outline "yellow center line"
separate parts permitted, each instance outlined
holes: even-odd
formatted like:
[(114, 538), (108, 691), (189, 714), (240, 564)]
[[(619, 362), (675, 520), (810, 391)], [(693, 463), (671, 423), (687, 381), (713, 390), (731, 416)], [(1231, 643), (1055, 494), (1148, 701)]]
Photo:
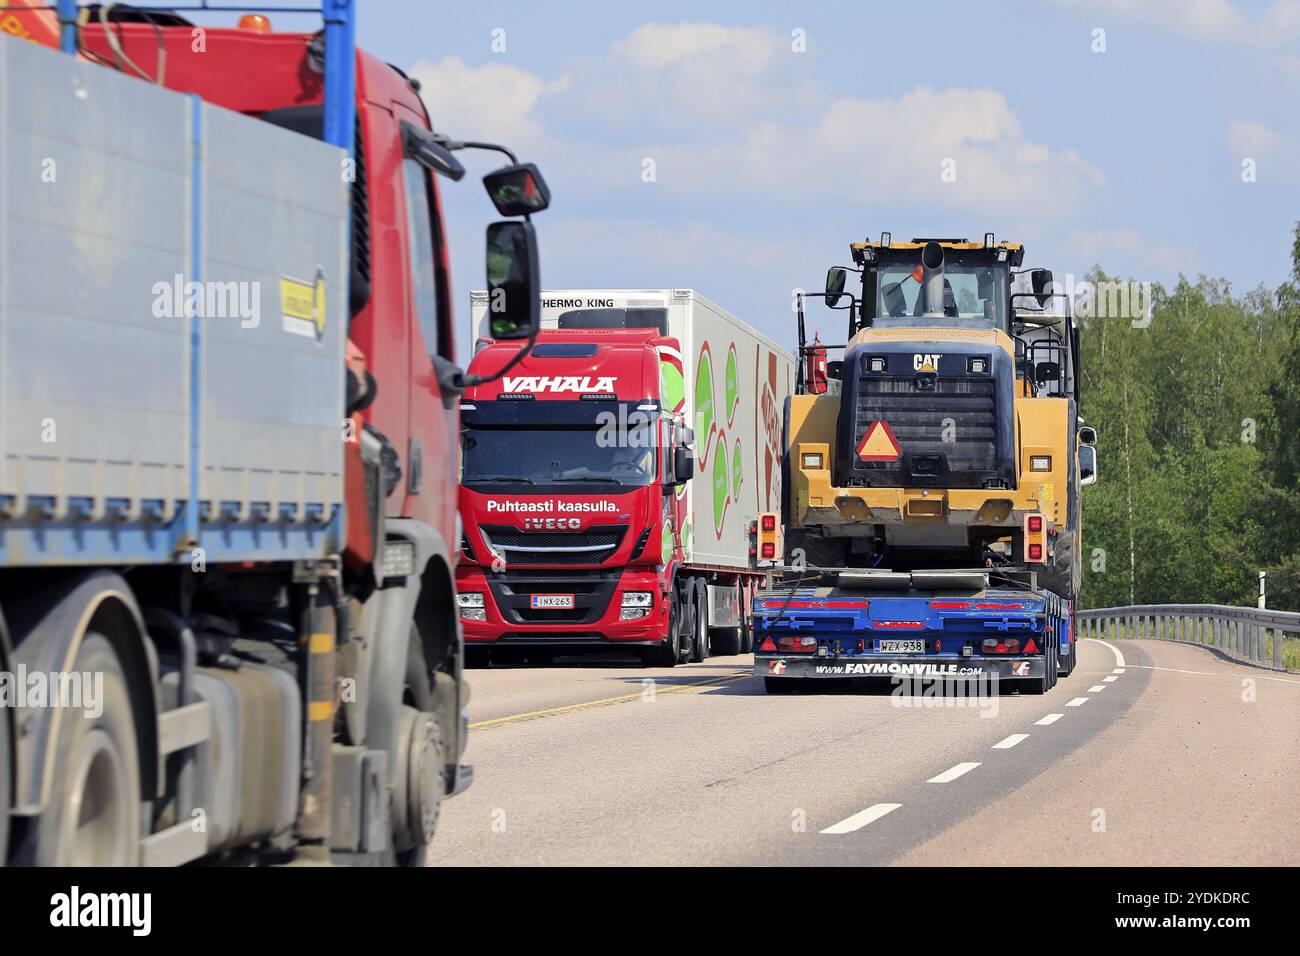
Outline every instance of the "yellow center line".
[[(470, 731), (490, 729), (514, 723), (575, 712), (644, 698), (647, 694), (643, 690), (637, 692), (558, 707), (511, 715), (480, 721), (469, 725)], [(741, 680), (753, 676), (749, 672), (721, 677), (714, 677), (683, 684), (674, 685), (661, 689), (657, 685), (653, 693), (656, 697), (674, 693), (699, 690)]]

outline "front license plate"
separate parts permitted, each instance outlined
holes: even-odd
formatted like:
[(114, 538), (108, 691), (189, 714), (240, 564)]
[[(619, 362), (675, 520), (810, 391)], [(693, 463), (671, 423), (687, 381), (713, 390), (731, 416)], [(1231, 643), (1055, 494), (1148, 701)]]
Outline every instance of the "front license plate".
[(574, 594), (535, 594), (530, 596), (530, 608), (535, 609), (572, 609), (574, 605)]
[(924, 640), (894, 640), (876, 640), (875, 645), (876, 653), (917, 654), (923, 654), (925, 650)]

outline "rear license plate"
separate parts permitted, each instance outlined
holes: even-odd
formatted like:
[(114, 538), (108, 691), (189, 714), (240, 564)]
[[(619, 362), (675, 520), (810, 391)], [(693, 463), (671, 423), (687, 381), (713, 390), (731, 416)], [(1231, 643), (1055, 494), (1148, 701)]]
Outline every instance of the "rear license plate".
[(875, 645), (876, 653), (917, 654), (923, 654), (925, 650), (925, 642), (921, 640), (876, 640)]
[(574, 605), (574, 594), (535, 594), (530, 596), (530, 608), (535, 609), (572, 609)]

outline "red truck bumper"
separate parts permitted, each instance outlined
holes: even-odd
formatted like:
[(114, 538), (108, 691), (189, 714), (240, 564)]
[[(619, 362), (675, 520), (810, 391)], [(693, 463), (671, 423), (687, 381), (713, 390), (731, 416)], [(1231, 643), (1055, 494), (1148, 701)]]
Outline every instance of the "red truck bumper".
[[(668, 628), (668, 601), (661, 591), (661, 580), (655, 573), (634, 569), (512, 571), (488, 575), (481, 567), (461, 565), (457, 574), (457, 591), (464, 603), (467, 595), (482, 595), (482, 617), (462, 602), (459, 610), (466, 646), (526, 645), (530, 646), (657, 645), (663, 640)], [(651, 602), (644, 616), (623, 620), (623, 596), (630, 592), (649, 592)], [(572, 596), (573, 608), (533, 608), (533, 595)]]

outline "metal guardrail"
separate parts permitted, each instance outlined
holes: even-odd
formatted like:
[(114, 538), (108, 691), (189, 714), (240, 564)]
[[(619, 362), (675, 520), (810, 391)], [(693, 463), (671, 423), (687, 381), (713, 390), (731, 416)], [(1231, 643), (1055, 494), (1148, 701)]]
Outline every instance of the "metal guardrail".
[(1216, 605), (1143, 605), (1136, 606), (1081, 610), (1076, 615), (1081, 636), (1104, 639), (1148, 638), (1178, 641), (1212, 647), (1238, 659), (1284, 670), (1284, 636), (1300, 638), (1300, 613), (1253, 608)]

